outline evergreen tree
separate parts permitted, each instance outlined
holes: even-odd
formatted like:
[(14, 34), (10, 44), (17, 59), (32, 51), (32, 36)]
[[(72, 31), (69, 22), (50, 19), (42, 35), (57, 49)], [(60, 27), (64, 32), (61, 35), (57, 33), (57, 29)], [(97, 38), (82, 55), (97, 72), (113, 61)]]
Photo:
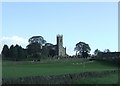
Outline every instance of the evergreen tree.
[(10, 48), (10, 59), (12, 60), (16, 60), (17, 56), (17, 49), (13, 46), (15, 45), (11, 45)]
[(9, 53), (10, 55), (9, 51), (9, 47), (6, 45), (4, 45), (3, 48), (2, 53), (2, 57), (5, 58), (9, 58)]

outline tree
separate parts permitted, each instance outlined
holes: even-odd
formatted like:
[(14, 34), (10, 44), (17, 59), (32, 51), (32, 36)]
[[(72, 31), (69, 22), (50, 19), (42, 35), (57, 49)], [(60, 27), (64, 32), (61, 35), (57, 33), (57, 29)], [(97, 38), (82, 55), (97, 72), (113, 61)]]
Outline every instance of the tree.
[(48, 56), (50, 56), (54, 57), (56, 54), (56, 45), (54, 45), (50, 43), (46, 43), (45, 46), (47, 49), (49, 53), (48, 52)]
[(104, 52), (110, 52), (110, 50), (109, 49), (105, 49)]
[(16, 56), (17, 56), (17, 52), (15, 48), (14, 49), (14, 45), (11, 45), (10, 48), (10, 58), (11, 60), (15, 60)]
[(23, 57), (21, 58), (27, 58), (27, 49), (22, 48), (22, 55)]
[(46, 47), (50, 47), (54, 46), (54, 45), (50, 43), (46, 43), (45, 46)]
[(97, 49), (94, 51), (94, 55), (97, 56), (100, 51), (101, 53), (101, 51)]
[(41, 47), (39, 43), (34, 43), (27, 45), (27, 49), (26, 47), (28, 55), (33, 57), (37, 57), (35, 56), (39, 57), (37, 55), (39, 54), (40, 56), (41, 52)]
[(41, 36), (34, 36), (32, 37), (28, 40), (29, 44), (35, 44), (33, 43), (40, 44), (40, 45), (42, 49), (43, 44), (47, 43), (46, 42), (46, 40), (43, 40), (45, 39)]
[(16, 56), (16, 60), (21, 60), (25, 58), (26, 58), (26, 52), (25, 51), (21, 46), (17, 45), (13, 48), (15, 48)]
[(2, 52), (2, 56), (4, 60), (4, 58), (11, 60), (16, 60), (14, 61), (21, 60), (27, 57), (26, 49), (24, 49), (20, 46), (16, 44), (15, 46), (13, 45), (10, 46), (10, 50), (7, 45), (4, 45)]
[(18, 53), (19, 47), (19, 45), (15, 45), (14, 48), (14, 52), (13, 52), (15, 60), (18, 60), (19, 56), (18, 58), (19, 51)]
[(9, 52), (9, 47), (6, 45), (3, 46), (2, 55), (3, 59), (4, 57), (7, 58), (8, 58), (10, 53)]
[(28, 53), (30, 57), (35, 57), (33, 58), (37, 57), (40, 57), (41, 55), (41, 51), (43, 46), (46, 42), (46, 40), (43, 40), (45, 39), (41, 36), (35, 36), (31, 37), (28, 41), (29, 43), (30, 44), (26, 46), (27, 52)]
[(20, 59), (24, 58), (23, 52), (24, 52), (21, 46), (17, 45), (14, 47), (17, 48), (18, 56), (19, 61)]
[(46, 43), (45, 46), (43, 46), (41, 54), (42, 58), (45, 58), (50, 56), (54, 57), (56, 54), (56, 45), (54, 45), (50, 43)]
[(91, 50), (89, 46), (89, 45), (84, 42), (81, 42), (77, 43), (75, 48), (74, 49), (76, 52), (77, 53), (80, 55), (82, 55), (85, 59), (88, 55), (88, 52), (89, 54)]
[(50, 49), (49, 51), (49, 55), (53, 57), (56, 55), (56, 51), (54, 49)]

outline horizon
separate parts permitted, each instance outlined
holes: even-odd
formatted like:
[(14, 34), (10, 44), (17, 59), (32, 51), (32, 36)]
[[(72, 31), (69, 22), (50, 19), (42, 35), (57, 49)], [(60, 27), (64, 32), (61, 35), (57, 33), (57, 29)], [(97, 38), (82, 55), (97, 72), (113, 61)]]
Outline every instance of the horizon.
[(71, 55), (75, 55), (75, 53), (74, 48), (77, 43), (81, 41), (86, 43), (90, 45), (91, 50), (91, 54), (93, 53), (95, 49), (99, 49), (99, 50), (103, 51), (106, 49), (110, 49), (111, 52), (118, 51), (118, 4), (114, 2), (101, 2), (103, 3), (94, 2), (86, 3), (80, 2), (74, 3), (76, 2), (68, 3), (70, 2), (64, 3), (58, 3), (54, 2), (48, 3), (49, 2), (44, 3), (40, 2), (35, 3), (31, 2), (22, 2), (6, 3), (4, 2), (2, 6), (3, 23), (2, 36), (0, 43), (2, 40), (2, 45), (0, 45), (1, 50), (3, 46), (6, 43), (9, 47), (11, 44), (16, 45), (16, 42), (24, 48), (26, 47), (28, 43), (28, 39), (33, 36), (41, 36), (49, 43), (56, 44), (56, 38), (57, 34), (62, 34), (63, 36), (63, 46), (67, 48), (67, 54)]

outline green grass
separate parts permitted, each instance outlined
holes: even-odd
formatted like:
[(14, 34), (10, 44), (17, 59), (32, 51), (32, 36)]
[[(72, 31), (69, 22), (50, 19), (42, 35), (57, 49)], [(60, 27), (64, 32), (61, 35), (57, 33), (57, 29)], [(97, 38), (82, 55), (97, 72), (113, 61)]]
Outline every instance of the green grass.
[(2, 85), (1, 81), (2, 83), (2, 58), (0, 54), (0, 85)]
[(81, 84), (118, 84), (118, 74), (113, 74), (106, 77), (96, 78), (83, 78), (79, 80), (76, 82), (74, 83)]
[(41, 63), (37, 63), (23, 62), (25, 61), (21, 62), (17, 62), (7, 61), (3, 61), (2, 69), (2, 73), (3, 77), (20, 77), (31, 76), (35, 76), (44, 75), (42, 76), (49, 75), (57, 75), (61, 74), (74, 73), (78, 73), (88, 71), (99, 71), (110, 70), (117, 69), (117, 67), (115, 66), (110, 65), (105, 63), (106, 64), (102, 63), (101, 63), (97, 61), (87, 63), (83, 63), (83, 60), (79, 59), (74, 60), (70, 59), (71, 60), (64, 60), (66, 59), (62, 60), (48, 61), (46, 61), (48, 62), (44, 61), (39, 62)]

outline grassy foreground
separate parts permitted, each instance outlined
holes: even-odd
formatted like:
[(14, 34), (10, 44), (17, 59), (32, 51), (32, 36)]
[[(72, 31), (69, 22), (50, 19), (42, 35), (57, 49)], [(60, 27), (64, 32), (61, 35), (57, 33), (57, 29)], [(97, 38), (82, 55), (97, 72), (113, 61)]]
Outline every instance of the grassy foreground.
[(102, 63), (97, 61), (90, 62), (79, 59), (73, 59), (75, 60), (71, 59), (67, 60), (65, 59), (61, 59), (63, 60), (58, 60), (52, 61), (54, 60), (49, 61), (45, 62), (47, 61), (35, 62), (17, 62), (7, 61), (3, 61), (2, 68), (2, 75), (3, 79), (5, 77), (9, 78), (10, 77), (19, 77), (32, 76), (36, 76), (43, 75), (41, 76), (50, 75), (57, 75), (71, 73), (78, 73), (88, 71), (97, 71), (112, 70), (117, 69), (117, 67), (106, 63)]
[(92, 84), (118, 84), (118, 74), (113, 74), (111, 75), (106, 77), (94, 78), (83, 78), (80, 80), (79, 80), (76, 82), (74, 83), (81, 84), (87, 84), (85, 83)]

